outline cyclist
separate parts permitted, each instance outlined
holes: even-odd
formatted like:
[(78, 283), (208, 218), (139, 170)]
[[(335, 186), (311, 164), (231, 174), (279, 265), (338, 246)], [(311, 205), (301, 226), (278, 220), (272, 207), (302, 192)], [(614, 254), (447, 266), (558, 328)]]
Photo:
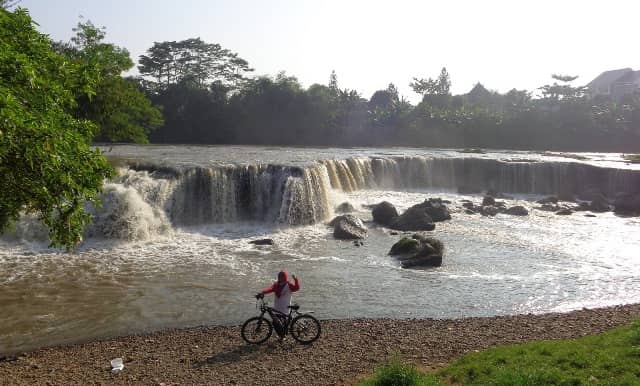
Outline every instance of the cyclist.
[(260, 298), (265, 295), (273, 292), (275, 296), (273, 308), (283, 314), (284, 318), (276, 318), (274, 321), (274, 326), (278, 334), (282, 336), (283, 329), (288, 312), (288, 306), (290, 305), (292, 294), (300, 289), (300, 282), (296, 275), (292, 275), (293, 282), (290, 282), (288, 278), (288, 274), (284, 269), (278, 273), (277, 280), (270, 286), (264, 289), (260, 292), (256, 294), (256, 298)]

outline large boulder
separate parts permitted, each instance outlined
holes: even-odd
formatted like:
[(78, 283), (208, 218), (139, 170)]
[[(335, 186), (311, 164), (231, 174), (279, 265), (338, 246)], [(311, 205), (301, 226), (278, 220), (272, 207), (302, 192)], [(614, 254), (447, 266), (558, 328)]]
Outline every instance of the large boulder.
[(344, 202), (341, 204), (335, 209), (336, 213), (350, 213), (355, 211), (355, 208), (348, 202)]
[(397, 209), (390, 203), (386, 201), (383, 201), (372, 208), (373, 221), (381, 225), (387, 226), (391, 224), (392, 222), (398, 215)]
[(483, 198), (482, 205), (483, 206), (491, 206), (495, 205), (496, 202), (494, 197), (492, 196), (487, 195)]
[(427, 237), (419, 234), (415, 234), (410, 238), (404, 237), (391, 247), (389, 254), (397, 257), (403, 268), (431, 266), (440, 266), (442, 263), (442, 258), (444, 251), (444, 246), (441, 241), (432, 237)]
[(514, 206), (506, 210), (505, 214), (520, 216), (526, 216), (529, 214), (527, 209), (525, 207), (521, 206), (517, 205), (519, 206)]
[(273, 245), (274, 243), (275, 242), (271, 239), (267, 238), (263, 239), (260, 239), (249, 241), (250, 244), (259, 245)]
[(606, 212), (610, 210), (611, 209), (608, 203), (608, 202), (604, 196), (600, 195), (601, 196), (596, 196), (591, 202), (589, 205), (589, 209), (593, 212)]
[(430, 231), (436, 229), (432, 219), (423, 207), (417, 205), (407, 209), (403, 214), (393, 219), (388, 226), (393, 229), (403, 231)]
[(636, 214), (640, 214), (640, 194), (623, 193), (619, 193), (616, 197), (614, 203), (614, 210), (617, 214), (632, 215)]
[(335, 217), (328, 225), (334, 227), (334, 238), (345, 240), (352, 239), (364, 239), (367, 235), (367, 229), (360, 219), (352, 215), (344, 215)]
[(403, 237), (397, 242), (393, 245), (388, 253), (390, 255), (402, 255), (415, 254), (419, 250), (420, 244), (419, 240), (412, 238), (407, 237)]
[(546, 197), (537, 201), (536, 202), (540, 204), (551, 204), (551, 203), (555, 204), (558, 202), (558, 198), (555, 196), (549, 196), (547, 197)]

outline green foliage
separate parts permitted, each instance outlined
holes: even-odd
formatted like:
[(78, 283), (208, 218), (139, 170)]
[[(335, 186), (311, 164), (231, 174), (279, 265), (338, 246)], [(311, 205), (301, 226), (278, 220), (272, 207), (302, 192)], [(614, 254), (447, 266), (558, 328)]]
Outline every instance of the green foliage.
[(163, 123), (160, 109), (151, 105), (151, 102), (133, 81), (122, 79), (121, 74), (133, 67), (128, 50), (103, 41), (106, 35), (105, 29), (96, 27), (89, 21), (77, 25), (73, 30), (76, 34), (69, 43), (55, 43), (56, 50), (77, 64), (80, 69), (78, 76), (82, 79), (89, 73), (96, 82), (86, 86), (81, 80), (74, 89), (83, 90), (89, 86), (92, 92), (80, 92), (75, 95), (77, 106), (73, 113), (79, 118), (91, 120), (98, 125), (94, 134), (96, 140), (126, 142), (147, 143), (149, 133)]
[(358, 384), (358, 386), (441, 386), (444, 384), (441, 383), (433, 376), (423, 374), (418, 371), (415, 366), (403, 363), (397, 359), (393, 359), (390, 363), (379, 368), (371, 379), (365, 381)]
[(463, 385), (616, 385), (636, 385), (640, 383), (640, 322), (636, 322), (628, 327), (618, 329), (599, 335), (573, 340), (536, 342), (523, 345), (499, 347), (481, 352), (466, 355), (438, 374), (445, 382)]
[(4, 186), (0, 193), (0, 232), (5, 232), (22, 213), (37, 213), (50, 231), (51, 245), (73, 248), (81, 239), (83, 226), (90, 220), (83, 208), (84, 201), (93, 201), (100, 190), (103, 179), (110, 176), (111, 169), (98, 150), (92, 150), (89, 146), (95, 125), (88, 121), (74, 118), (69, 112), (75, 107), (74, 90), (79, 94), (92, 94), (97, 74), (83, 69), (77, 63), (69, 61), (54, 51), (48, 38), (35, 30), (34, 24), (25, 9), (19, 9), (12, 13), (0, 9), (0, 173)]
[(155, 82), (148, 84), (153, 91), (158, 92), (166, 89), (172, 85), (183, 83), (191, 83), (194, 87), (202, 89), (216, 81), (228, 86), (235, 87), (245, 79), (245, 74), (254, 70), (249, 67), (248, 62), (229, 50), (223, 48), (218, 44), (207, 43), (198, 38), (193, 38), (180, 41), (155, 42), (153, 46), (147, 50), (147, 55), (141, 55), (138, 68), (141, 75), (154, 78)]

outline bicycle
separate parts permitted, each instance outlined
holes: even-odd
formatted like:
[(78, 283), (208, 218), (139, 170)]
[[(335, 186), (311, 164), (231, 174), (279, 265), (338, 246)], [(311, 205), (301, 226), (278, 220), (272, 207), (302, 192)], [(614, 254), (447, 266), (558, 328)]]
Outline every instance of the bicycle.
[[(242, 338), (249, 344), (261, 344), (267, 341), (271, 336), (274, 329), (274, 324), (278, 324), (276, 331), (282, 340), (286, 336), (287, 332), (297, 341), (302, 344), (309, 344), (318, 339), (321, 333), (321, 327), (319, 321), (308, 313), (298, 313), (300, 306), (296, 304), (288, 306), (289, 313), (285, 314), (269, 306), (264, 300), (264, 295), (257, 298), (256, 307), (260, 309), (260, 315), (250, 318), (242, 324), (241, 333)], [(273, 322), (269, 321), (264, 315), (269, 314)]]

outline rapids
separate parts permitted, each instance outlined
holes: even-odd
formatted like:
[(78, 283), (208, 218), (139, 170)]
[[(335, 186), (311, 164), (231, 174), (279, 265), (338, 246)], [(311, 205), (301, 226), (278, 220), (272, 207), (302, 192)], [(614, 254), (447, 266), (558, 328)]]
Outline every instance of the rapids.
[[(167, 327), (181, 327), (202, 324), (238, 324), (254, 312), (251, 295), (268, 284), (283, 267), (301, 277), (303, 290), (294, 296), (304, 309), (314, 309), (319, 318), (382, 317), (452, 317), (559, 311), (640, 301), (639, 219), (619, 217), (610, 212), (586, 218), (583, 212), (564, 217), (535, 209), (535, 200), (546, 194), (572, 195), (597, 190), (612, 198), (618, 192), (640, 192), (640, 166), (625, 164), (616, 154), (546, 154), (498, 151), (485, 154), (466, 154), (451, 150), (394, 149), (308, 149), (241, 147), (155, 146), (119, 146), (102, 149), (118, 170), (118, 176), (106, 183), (100, 208), (87, 207), (95, 219), (87, 230), (85, 243), (72, 254), (47, 248), (46, 232), (34, 218), (24, 217), (11, 233), (0, 239), (0, 353)], [(433, 235), (445, 241), (446, 251), (442, 268), (427, 270), (404, 270), (386, 253), (399, 236), (369, 222), (370, 234), (361, 247), (333, 239), (325, 222), (333, 216), (333, 208), (345, 200), (353, 204), (362, 220), (372, 220), (367, 206), (387, 199), (402, 210), (431, 196), (451, 200), (452, 220), (438, 224)], [(460, 208), (461, 200), (481, 201), (482, 195), (464, 195), (455, 193), (462, 186), (496, 190), (514, 196), (509, 205), (523, 205), (531, 211), (528, 217), (466, 215)], [(248, 241), (266, 236), (275, 240), (274, 246), (252, 246)]]

